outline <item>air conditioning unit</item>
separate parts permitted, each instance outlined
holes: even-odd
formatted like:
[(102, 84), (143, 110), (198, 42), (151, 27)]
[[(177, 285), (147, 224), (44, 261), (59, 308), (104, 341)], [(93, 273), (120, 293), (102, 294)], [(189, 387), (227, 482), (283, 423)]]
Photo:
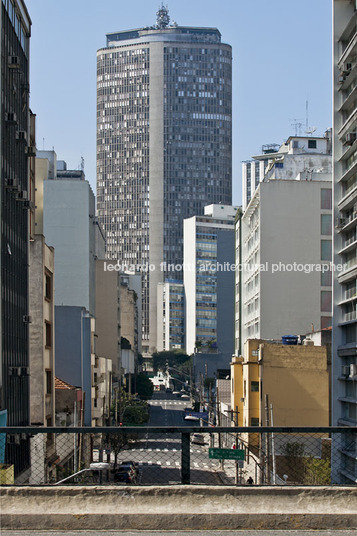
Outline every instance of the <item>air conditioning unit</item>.
[(7, 435), (8, 441), (11, 445), (12, 444), (20, 445), (20, 434), (9, 434)]
[(35, 157), (36, 155), (36, 147), (34, 146), (28, 146), (25, 148), (25, 152), (28, 157)]
[(350, 366), (349, 377), (352, 378), (356, 377), (357, 375), (357, 365), (355, 364), (351, 364)]
[(23, 318), (23, 322), (26, 323), (32, 323), (32, 317), (29, 315), (24, 315)]
[(345, 81), (345, 76), (341, 75), (338, 77), (338, 83), (341, 84)]
[(339, 217), (341, 218), (336, 218), (336, 225), (335, 223), (336, 228), (341, 228), (346, 224), (346, 220), (347, 219)]
[(9, 56), (8, 59), (8, 64), (9, 68), (17, 69), (20, 68), (20, 58), (17, 56)]
[(345, 142), (346, 144), (351, 145), (355, 142), (357, 137), (357, 133), (355, 132), (351, 132), (346, 135)]
[(21, 367), (10, 367), (9, 366), (8, 371), (9, 376), (20, 376), (21, 374)]
[(24, 208), (28, 209), (33, 210), (35, 206), (33, 201), (29, 200), (24, 200), (23, 204), (23, 208)]
[(11, 179), (6, 179), (5, 183), (5, 187), (6, 189), (15, 191), (19, 189), (19, 187), (18, 180), (15, 178)]
[(343, 65), (343, 74), (347, 77), (352, 69), (352, 63), (348, 62)]
[(16, 113), (12, 112), (9, 112), (5, 114), (5, 122), (9, 124), (16, 124), (17, 122), (17, 117)]
[(30, 374), (30, 368), (28, 367), (21, 367), (21, 376), (29, 376)]
[(27, 201), (28, 199), (28, 192), (25, 190), (23, 190), (19, 192), (17, 197), (16, 200), (21, 201)]
[(16, 135), (16, 139), (20, 141), (27, 141), (27, 132), (25, 131), (17, 131)]
[(342, 376), (348, 377), (350, 373), (350, 366), (348, 365), (346, 366), (342, 366)]

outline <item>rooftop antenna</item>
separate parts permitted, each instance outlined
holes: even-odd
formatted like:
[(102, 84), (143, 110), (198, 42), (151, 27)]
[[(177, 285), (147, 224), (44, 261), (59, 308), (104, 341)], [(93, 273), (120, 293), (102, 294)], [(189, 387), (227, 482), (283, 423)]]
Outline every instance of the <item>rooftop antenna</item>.
[(308, 100), (306, 100), (306, 126), (305, 133), (310, 136), (318, 129), (316, 128), (318, 127), (314, 126), (309, 127), (308, 112)]
[(156, 14), (156, 27), (157, 29), (161, 29), (165, 28), (169, 25), (170, 21), (169, 11), (168, 10), (168, 6), (161, 3), (161, 7), (158, 10)]
[(84, 170), (85, 162), (83, 155), (81, 158), (81, 162), (80, 167), (81, 170), (84, 174)]
[(302, 123), (302, 119), (298, 119), (294, 118), (296, 119), (290, 119), (291, 126), (294, 128), (295, 128), (295, 136), (301, 136)]

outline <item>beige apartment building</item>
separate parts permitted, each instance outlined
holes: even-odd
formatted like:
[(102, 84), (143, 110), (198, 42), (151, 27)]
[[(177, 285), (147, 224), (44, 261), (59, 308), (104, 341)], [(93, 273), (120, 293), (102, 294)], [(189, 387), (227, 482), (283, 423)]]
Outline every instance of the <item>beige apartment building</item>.
[(326, 347), (311, 345), (290, 345), (264, 340), (250, 339), (245, 343), (243, 356), (233, 358), (231, 365), (231, 407), (238, 411), (238, 426), (260, 426), (271, 425), (271, 410), (268, 423), (266, 418), (265, 403), (268, 396), (269, 411), (272, 404), (273, 426), (329, 426), (329, 379)]

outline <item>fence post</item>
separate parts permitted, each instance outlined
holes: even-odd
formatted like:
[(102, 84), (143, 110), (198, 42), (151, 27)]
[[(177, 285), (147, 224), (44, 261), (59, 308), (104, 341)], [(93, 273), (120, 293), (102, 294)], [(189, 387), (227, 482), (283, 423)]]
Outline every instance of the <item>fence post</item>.
[(181, 436), (182, 449), (181, 450), (181, 484), (190, 484), (190, 433), (183, 432)]

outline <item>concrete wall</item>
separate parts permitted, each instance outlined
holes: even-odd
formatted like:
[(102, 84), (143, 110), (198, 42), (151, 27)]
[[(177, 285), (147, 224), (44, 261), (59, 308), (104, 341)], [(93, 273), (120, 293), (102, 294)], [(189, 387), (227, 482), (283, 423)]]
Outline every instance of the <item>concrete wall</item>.
[(214, 487), (210, 486), (167, 486), (159, 487), (145, 486), (120, 488), (116, 486), (73, 486), (32, 488), (28, 487), (15, 488), (2, 486), (0, 490), (2, 498), (2, 530), (24, 529), (45, 530), (51, 527), (61, 530), (109, 530), (149, 530), (172, 531), (226, 529), (235, 530), (271, 529), (275, 531), (313, 529), (351, 529), (357, 526), (356, 504), (357, 500), (357, 490), (352, 487), (325, 487), (267, 486), (262, 488), (253, 486), (243, 488), (227, 486)]
[(55, 266), (56, 277), (55, 300), (55, 305), (68, 305), (85, 307), (90, 313), (95, 314), (95, 269), (94, 265), (95, 247), (95, 202), (93, 193), (88, 182), (80, 180), (46, 180), (44, 184), (44, 233), (48, 244), (54, 246), (56, 251)]
[[(263, 343), (260, 347), (260, 364), (263, 368), (262, 376), (263, 394), (263, 403), (265, 403), (265, 394), (269, 394), (269, 403), (273, 404), (274, 426), (329, 426), (329, 380), (327, 364), (327, 355), (326, 348), (314, 346), (292, 346)], [(261, 418), (264, 423), (264, 408), (261, 406)]]
[[(235, 279), (235, 271), (218, 270), (217, 274), (217, 343), (218, 351), (232, 355), (234, 351), (234, 301)], [(217, 263), (225, 263), (234, 264), (235, 260), (234, 242), (235, 240), (233, 226), (231, 231), (217, 230)]]
[[(330, 210), (321, 210), (321, 188), (331, 188), (331, 182), (272, 181), (260, 184), (260, 263), (269, 262), (269, 269), (273, 263), (294, 264), (292, 263), (321, 265), (321, 239), (331, 239), (332, 237), (321, 235), (321, 214), (331, 214)], [(261, 321), (259, 337), (278, 339), (284, 334), (304, 334), (311, 330), (312, 323), (319, 330), (321, 326), (321, 316), (327, 315), (321, 309), (321, 273), (317, 271), (306, 273), (302, 271), (281, 271), (274, 273), (270, 270), (260, 273), (260, 311)]]
[(192, 217), (184, 220), (183, 240), (184, 256), (184, 276), (185, 301), (186, 319), (186, 353), (191, 355), (194, 351), (196, 340), (196, 272), (195, 268), (196, 264), (196, 218)]
[(104, 271), (104, 261), (98, 259), (95, 263), (96, 271), (96, 329), (97, 339), (96, 346), (97, 354), (111, 359), (112, 363), (114, 377), (119, 378), (121, 373), (120, 352), (120, 301), (119, 282), (120, 276), (118, 272), (114, 271)]
[(123, 283), (123, 279), (121, 279), (119, 288), (120, 292), (120, 316), (121, 336), (129, 340), (132, 350), (137, 353), (138, 349), (138, 319), (136, 301), (136, 293)]
[[(54, 283), (54, 251), (45, 244), (45, 238), (41, 235), (35, 235), (30, 244), (30, 270), (29, 293), (30, 313), (32, 321), (29, 327), (30, 347), (30, 416), (31, 424), (39, 424), (46, 425), (47, 419), (51, 419), (54, 426), (54, 372), (55, 366), (54, 313), (54, 299), (53, 295)], [(50, 276), (52, 281), (51, 298), (47, 298), (45, 293), (46, 285), (45, 274)], [(51, 325), (52, 335), (51, 346), (46, 346), (46, 321)], [(47, 386), (46, 370), (51, 373), (51, 384)]]

